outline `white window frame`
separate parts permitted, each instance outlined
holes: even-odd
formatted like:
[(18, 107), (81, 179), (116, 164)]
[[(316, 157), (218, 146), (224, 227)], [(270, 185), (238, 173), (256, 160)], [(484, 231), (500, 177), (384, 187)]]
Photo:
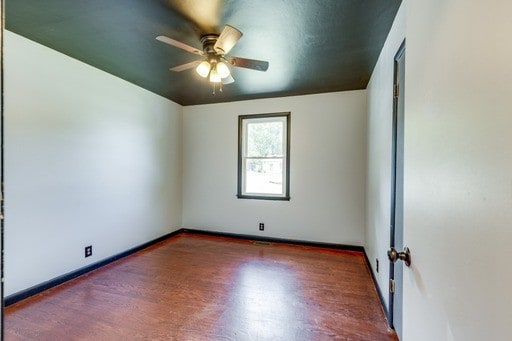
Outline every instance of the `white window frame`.
[[(290, 200), (289, 189), (289, 161), (290, 139), (290, 112), (285, 112), (281, 113), (262, 114), (248, 115), (239, 115), (239, 146), (238, 175), (238, 198), (249, 199), (278, 200)], [(248, 124), (253, 123), (264, 123), (267, 122), (284, 122), (283, 137), (283, 155), (279, 156), (259, 156), (255, 157), (247, 156), (248, 147), (247, 142), (247, 138)], [(269, 160), (282, 160), (282, 189), (280, 194), (270, 193), (255, 193), (246, 191), (246, 165), (249, 160), (258, 160), (256, 159)]]

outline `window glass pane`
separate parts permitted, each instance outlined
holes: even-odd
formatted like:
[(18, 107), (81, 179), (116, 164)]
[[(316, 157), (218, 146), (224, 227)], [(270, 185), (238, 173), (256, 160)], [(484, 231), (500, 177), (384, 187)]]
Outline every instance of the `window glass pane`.
[(246, 164), (245, 193), (257, 193), (274, 194), (283, 195), (283, 190), (282, 182), (283, 180), (283, 159), (246, 159)]
[(248, 199), (277, 200), (290, 200), (289, 181), (289, 146), (290, 112), (280, 113), (240, 115), (238, 120), (239, 126), (239, 147), (237, 197)]
[(262, 122), (252, 122), (247, 124), (247, 157), (260, 157), (279, 156), (283, 156), (283, 143), (284, 123), (281, 119), (280, 121)]

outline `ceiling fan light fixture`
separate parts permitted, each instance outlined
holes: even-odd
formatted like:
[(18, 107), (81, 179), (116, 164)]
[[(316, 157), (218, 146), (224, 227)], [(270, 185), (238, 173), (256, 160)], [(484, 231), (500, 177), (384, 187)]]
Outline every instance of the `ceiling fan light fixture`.
[(196, 71), (201, 77), (206, 78), (210, 72), (211, 68), (211, 66), (209, 62), (207, 61), (203, 61), (197, 66)]
[(180, 49), (203, 57), (203, 59), (190, 62), (170, 68), (169, 70), (175, 72), (180, 72), (195, 68), (196, 72), (203, 78), (208, 79), (213, 87), (213, 94), (215, 95), (216, 87), (221, 93), (223, 84), (230, 84), (236, 81), (232, 78), (230, 67), (237, 67), (266, 72), (270, 64), (266, 61), (236, 57), (225, 57), (235, 45), (242, 36), (242, 32), (230, 25), (226, 25), (220, 34), (213, 33), (202, 35), (200, 39), (202, 46), (202, 51), (177, 40), (163, 36), (158, 36), (156, 39), (162, 42)]
[(217, 72), (221, 79), (223, 79), (230, 76), (230, 71), (227, 65), (223, 62), (219, 62), (218, 64), (217, 62), (216, 68)]

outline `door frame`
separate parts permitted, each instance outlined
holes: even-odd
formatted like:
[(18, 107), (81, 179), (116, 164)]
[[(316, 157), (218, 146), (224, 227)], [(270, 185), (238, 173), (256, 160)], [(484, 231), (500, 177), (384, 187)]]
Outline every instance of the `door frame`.
[(4, 83), (4, 39), (5, 17), (5, 0), (0, 0), (0, 301), (0, 339), (3, 339), (4, 335), (4, 299), (3, 295), (4, 291), (4, 232), (5, 228), (4, 215), (4, 138), (5, 134), (4, 123), (4, 112), (5, 108), (4, 103), (4, 94), (5, 90)]
[[(404, 133), (403, 129), (404, 115), (399, 115), (399, 107), (400, 101), (403, 109), (404, 80), (404, 74), (400, 72), (400, 61), (405, 62), (405, 49), (406, 45), (404, 39), (397, 51), (394, 57), (393, 66), (394, 64), (393, 75), (393, 94), (392, 139), (391, 174), (390, 231), (390, 247), (396, 248), (396, 243), (397, 239), (401, 240), (403, 244), (403, 219), (397, 229), (396, 218), (399, 213), (403, 218), (403, 193), (397, 193), (397, 167), (402, 167), (398, 181), (402, 181), (399, 187), (403, 189), (403, 161), (400, 165), (398, 162), (399, 159), (403, 160), (403, 141)], [(396, 330), (395, 309), (395, 296), (396, 288), (402, 290), (402, 278), (395, 278), (395, 266), (404, 267), (401, 261), (398, 265), (390, 261), (389, 276), (389, 299), (388, 303), (389, 325)], [(400, 324), (399, 329), (401, 333), (402, 313), (402, 306), (400, 306)], [(401, 201), (402, 205), (397, 206), (397, 194), (401, 196)], [(402, 140), (401, 149), (399, 150), (400, 145), (397, 142)], [(397, 284), (397, 279), (401, 282)], [(402, 249), (403, 245), (398, 246)]]

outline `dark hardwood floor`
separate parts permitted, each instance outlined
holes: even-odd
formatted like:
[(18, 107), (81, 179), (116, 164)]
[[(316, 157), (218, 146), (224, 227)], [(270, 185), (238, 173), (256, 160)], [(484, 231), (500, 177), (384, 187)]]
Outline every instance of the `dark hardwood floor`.
[(134, 339), (175, 340), (397, 340), (396, 334), (388, 327), (362, 253), (274, 243), (264, 244), (251, 241), (183, 233), (130, 256), (6, 308), (4, 324), (6, 340), (130, 340)]

